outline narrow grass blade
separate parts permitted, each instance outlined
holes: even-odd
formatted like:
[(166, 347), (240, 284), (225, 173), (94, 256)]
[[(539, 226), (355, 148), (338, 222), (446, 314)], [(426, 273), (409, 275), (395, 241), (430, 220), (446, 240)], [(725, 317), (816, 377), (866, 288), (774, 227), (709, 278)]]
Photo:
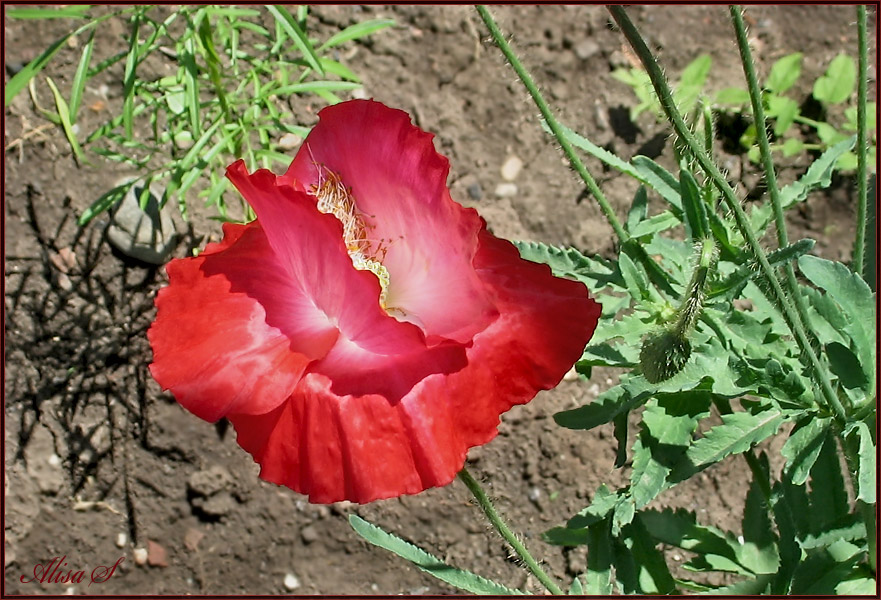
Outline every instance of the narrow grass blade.
[(131, 35), (129, 41), (129, 47), (124, 70), (123, 85), (123, 125), (127, 137), (132, 138), (133, 134), (134, 90), (138, 51), (140, 22), (140, 15), (136, 15), (133, 19)]
[(317, 53), (346, 42), (364, 37), (383, 29), (395, 25), (395, 21), (391, 19), (373, 19), (352, 25), (335, 34), (317, 49)]
[(343, 91), (355, 89), (361, 87), (361, 84), (347, 81), (325, 81), (313, 81), (282, 86), (269, 92), (269, 95), (288, 95), (296, 93), (303, 93), (308, 92), (317, 93), (320, 91)]
[(88, 41), (83, 48), (83, 52), (72, 82), (71, 96), (69, 108), (71, 122), (75, 123), (77, 118), (79, 108), (81, 103), (94, 43), (95, 30), (93, 30)]
[(68, 105), (62, 96), (51, 78), (47, 78), (47, 82), (53, 94), (61, 124), (78, 164), (85, 161), (83, 152), (78, 142), (71, 123)]
[(321, 65), (317, 54), (311, 43), (292, 15), (288, 11), (284, 6), (278, 5), (267, 5), (268, 11), (273, 15), (283, 31), (287, 34), (302, 53), (305, 59), (310, 66), (319, 73), (324, 75), (324, 71)]
[(92, 8), (91, 5), (85, 5), (75, 6), (76, 5), (57, 8), (26, 8), (8, 9), (5, 14), (11, 18), (20, 19), (43, 19), (66, 18), (87, 18), (86, 13)]
[(119, 202), (123, 199), (131, 186), (136, 182), (134, 180), (113, 188), (101, 196), (88, 208), (80, 216), (77, 223), (81, 226), (86, 225), (95, 217)]
[(349, 515), (349, 521), (351, 526), (359, 535), (372, 544), (390, 551), (411, 562), (420, 569), (460, 589), (476, 594), (501, 595), (521, 595), (520, 591), (514, 590), (470, 572), (447, 565), (439, 559), (419, 548), (355, 515)]
[(7, 83), (4, 90), (4, 100), (5, 106), (9, 106), (13, 98), (38, 74), (65, 43), (72, 33), (68, 33), (57, 40), (38, 56), (12, 77)]

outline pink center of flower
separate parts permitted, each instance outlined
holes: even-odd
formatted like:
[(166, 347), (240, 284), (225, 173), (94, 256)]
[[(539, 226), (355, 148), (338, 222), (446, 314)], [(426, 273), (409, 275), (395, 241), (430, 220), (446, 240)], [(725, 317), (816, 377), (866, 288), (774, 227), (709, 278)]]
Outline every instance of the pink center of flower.
[(371, 226), (366, 224), (363, 215), (359, 212), (350, 188), (344, 185), (340, 176), (322, 165), (317, 164), (319, 178), (318, 183), (310, 185), (310, 191), (317, 199), (317, 207), (320, 212), (334, 215), (343, 225), (343, 235), (348, 254), (355, 268), (372, 272), (379, 280), (381, 288), (379, 303), (390, 314), (398, 309), (386, 307), (386, 301), (390, 278), (388, 270), (381, 264), (386, 252), (382, 239), (376, 244), (366, 235)]

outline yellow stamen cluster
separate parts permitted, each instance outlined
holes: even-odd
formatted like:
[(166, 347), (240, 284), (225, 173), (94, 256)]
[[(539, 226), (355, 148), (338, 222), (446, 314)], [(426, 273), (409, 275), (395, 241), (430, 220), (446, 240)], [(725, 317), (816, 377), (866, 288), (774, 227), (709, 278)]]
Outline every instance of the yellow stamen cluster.
[(381, 244), (375, 249), (367, 236), (367, 226), (362, 215), (358, 212), (351, 190), (344, 185), (339, 175), (329, 170), (322, 165), (317, 165), (319, 173), (318, 183), (311, 186), (311, 192), (318, 200), (317, 207), (320, 212), (333, 215), (342, 223), (344, 239), (349, 256), (356, 269), (370, 271), (378, 278), (381, 286), (380, 304), (385, 310), (387, 291), (390, 281), (388, 271), (379, 260), (386, 254)]

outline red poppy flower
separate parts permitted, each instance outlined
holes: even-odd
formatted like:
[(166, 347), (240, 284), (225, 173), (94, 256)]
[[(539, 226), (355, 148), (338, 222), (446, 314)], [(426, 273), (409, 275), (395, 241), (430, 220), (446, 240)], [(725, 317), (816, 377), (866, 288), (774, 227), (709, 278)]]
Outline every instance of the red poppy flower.
[(514, 246), (491, 235), (477, 212), (454, 203), (445, 184), (450, 163), (433, 149), (432, 136), (412, 125), (407, 114), (372, 101), (350, 101), (326, 108), (286, 173), (279, 177), (263, 169), (249, 175), (241, 160), (228, 167), (227, 175), (253, 208), (258, 220), (246, 225), (224, 225), (224, 241), (209, 245), (198, 257), (174, 260), (167, 267), (170, 284), (157, 295), (158, 315), (148, 334), (154, 353), (151, 373), (187, 410), (210, 422), (226, 416), (237, 430), (237, 442), (261, 464), (261, 477), (308, 495), (311, 502), (328, 503), (345, 499), (362, 503), (448, 484), (464, 464), (466, 451), (495, 437), (501, 413), (556, 385), (584, 349), (601, 312), (582, 284), (553, 277), (548, 267), (522, 260)]

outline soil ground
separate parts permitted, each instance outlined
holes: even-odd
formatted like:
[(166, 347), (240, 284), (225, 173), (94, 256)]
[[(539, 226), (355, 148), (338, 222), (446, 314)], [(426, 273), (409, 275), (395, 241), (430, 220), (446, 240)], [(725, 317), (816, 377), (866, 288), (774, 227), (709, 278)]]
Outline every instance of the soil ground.
[[(5, 112), (5, 592), (9, 594), (445, 594), (455, 590), (357, 537), (346, 518), (355, 512), (456, 565), (532, 593), (541, 591), (509, 558), (505, 545), (488, 529), (460, 482), (419, 494), (365, 505), (309, 506), (300, 495), (257, 479), (257, 465), (236, 445), (233, 431), (206, 424), (185, 411), (149, 377), (150, 349), (144, 334), (155, 314), (153, 298), (166, 279), (163, 270), (136, 263), (111, 250), (103, 237), (106, 216), (80, 229), (75, 218), (123, 172), (111, 166), (78, 168), (59, 128), (47, 127), (24, 92)], [(436, 133), (437, 149), (450, 158), (452, 197), (478, 209), (498, 236), (574, 246), (586, 253), (614, 256), (613, 234), (537, 121), (537, 111), (487, 35), (474, 9), (466, 6), (314, 7), (320, 36), (366, 18), (392, 17), (398, 25), (347, 47), (343, 62), (363, 78), (366, 95), (409, 112), (420, 127)], [(585, 569), (585, 553), (544, 544), (539, 535), (587, 506), (601, 482), (616, 486), (626, 474), (613, 469), (615, 443), (610, 427), (580, 433), (555, 426), (553, 413), (588, 402), (614, 382), (617, 373), (598, 370), (590, 381), (568, 378), (557, 388), (504, 415), (497, 439), (469, 453), (468, 468), (483, 482), (501, 512), (557, 579), (567, 582)], [(601, 6), (505, 6), (493, 11), (564, 123), (625, 158), (644, 153), (673, 169), (668, 132), (646, 112), (632, 124), (626, 114), (636, 101), (631, 89), (610, 77), (612, 70), (633, 60)], [(777, 59), (796, 50), (805, 53), (799, 93), (807, 99), (811, 83), (839, 52), (856, 53), (855, 14), (849, 6), (755, 6), (747, 11), (762, 74)], [(703, 52), (713, 57), (708, 86), (713, 91), (744, 80), (724, 6), (653, 6), (628, 9), (672, 75)], [(855, 197), (852, 179), (841, 176), (827, 193), (815, 195), (791, 215), (792, 237), (818, 238), (817, 254), (842, 261), (850, 255)], [(702, 522), (737, 531), (746, 470), (733, 459), (662, 496), (661, 504), (696, 509)], [(35, 57), (70, 26), (61, 22), (4, 20), (6, 74)], [(55, 556), (64, 556), (70, 570), (91, 569), (125, 559), (111, 578), (101, 585), (20, 583)], [(174, 255), (183, 256), (221, 234), (211, 213), (192, 201), (190, 227)], [(587, 161), (620, 215), (626, 211), (635, 191), (635, 183)], [(67, 90), (81, 49), (65, 47), (44, 71)], [(745, 194), (758, 184), (744, 153), (722, 155), (732, 179)], [(99, 35), (95, 55), (108, 56), (122, 48), (126, 23), (110, 20)], [(501, 167), (513, 155), (524, 161), (513, 196), (497, 196)], [(102, 80), (110, 100), (121, 95), (121, 66), (87, 88), (84, 107), (98, 101)], [(784, 184), (802, 174), (809, 160), (803, 156), (787, 161), (780, 175)], [(304, 96), (298, 112), (310, 126), (322, 101)], [(149, 549), (151, 566), (136, 566), (134, 550)], [(38, 97), (48, 107), (51, 98), (42, 75), (37, 82)], [(205, 493), (218, 498), (214, 516), (204, 513)], [(869, 75), (875, 76), (874, 48)]]

